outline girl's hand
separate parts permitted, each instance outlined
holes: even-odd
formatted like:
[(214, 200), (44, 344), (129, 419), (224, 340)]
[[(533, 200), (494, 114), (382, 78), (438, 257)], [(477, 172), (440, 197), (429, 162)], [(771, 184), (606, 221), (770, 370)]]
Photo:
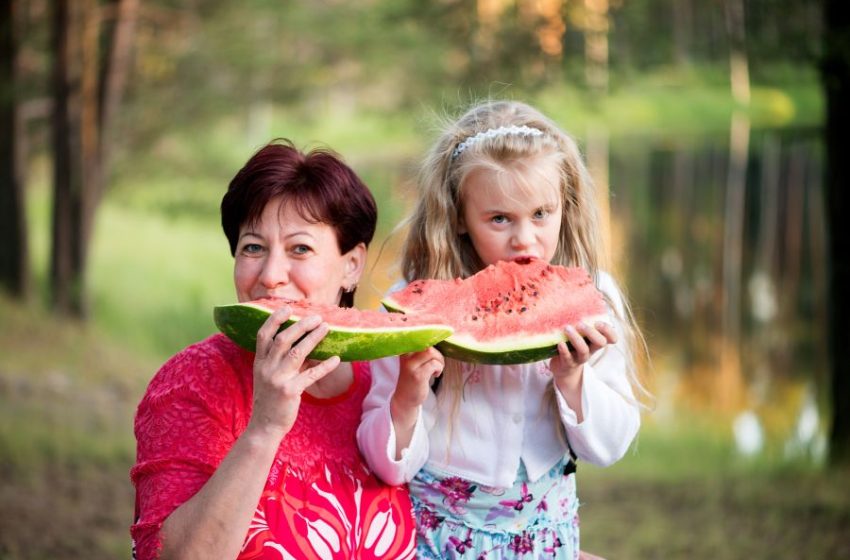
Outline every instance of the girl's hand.
[(321, 362), (310, 362), (305, 366), (305, 359), (328, 332), (328, 325), (317, 315), (305, 317), (284, 330), (277, 332), (290, 315), (288, 306), (274, 311), (258, 331), (254, 369), (254, 399), (252, 416), (249, 425), (253, 425), (263, 433), (270, 433), (281, 438), (290, 430), (297, 416), (302, 393), (315, 382), (334, 370), (340, 364), (340, 359), (334, 356)]
[(412, 413), (414, 423), (417, 409), (426, 399), (430, 391), (430, 386), (432, 379), (441, 375), (445, 365), (444, 356), (433, 347), (419, 352), (410, 353), (399, 356), (400, 368), (396, 389), (391, 400), (391, 412), (394, 420), (409, 419)]
[(582, 418), (580, 400), (584, 365), (594, 353), (608, 345), (617, 342), (616, 334), (612, 326), (603, 322), (598, 322), (593, 325), (589, 325), (582, 323), (576, 326), (568, 325), (565, 330), (571, 349), (565, 341), (558, 344), (558, 355), (551, 359), (550, 368), (556, 385), (571, 407), (577, 413), (580, 422)]

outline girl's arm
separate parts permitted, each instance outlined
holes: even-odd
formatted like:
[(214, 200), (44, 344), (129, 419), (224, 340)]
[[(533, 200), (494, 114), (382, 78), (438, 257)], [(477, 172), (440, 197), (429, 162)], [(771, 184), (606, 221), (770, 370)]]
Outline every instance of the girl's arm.
[[(623, 456), (636, 435), (640, 425), (639, 408), (632, 392), (627, 373), (629, 352), (622, 327), (612, 314), (612, 325), (599, 324), (567, 328), (567, 333), (575, 349), (571, 354), (563, 347), (558, 358), (553, 358), (551, 366), (555, 379), (556, 393), (560, 414), (571, 446), (580, 459), (603, 466), (616, 462)], [(612, 279), (603, 274), (600, 284), (601, 289), (608, 295), (619, 315), (623, 316), (622, 297)]]
[(415, 474), (426, 462), (429, 452), (428, 431), (433, 423), (432, 415), (425, 413), (423, 409), (433, 407), (434, 396), (430, 393), (429, 382), (437, 366), (432, 363), (439, 355), (440, 371), (442, 367), (442, 357), (436, 350), (431, 349), (401, 357), (390, 357), (372, 362), (372, 386), (363, 404), (363, 413), (357, 436), (360, 449), (373, 471), (387, 484), (398, 485), (410, 481)]
[(560, 391), (555, 391), (562, 422), (566, 430), (568, 440), (573, 450), (580, 459), (601, 466), (607, 466), (622, 458), (636, 435), (640, 425), (639, 409), (622, 369), (618, 362), (624, 362), (620, 349), (615, 344), (605, 349), (605, 354), (596, 363), (584, 363), (579, 398), (582, 419), (578, 418), (575, 410)]
[(245, 538), (282, 438), (289, 432), (297, 417), (302, 392), (316, 381), (335, 369), (340, 363), (336, 356), (301, 371), (306, 356), (327, 333), (327, 325), (315, 316), (305, 318), (282, 332), (276, 333), (288, 316), (288, 309), (275, 311), (257, 333), (257, 350), (254, 361), (254, 400), (251, 418), (246, 428), (209, 479), (194, 496), (174, 510), (165, 520), (160, 531), (162, 547), (159, 559), (178, 559), (237, 558)]

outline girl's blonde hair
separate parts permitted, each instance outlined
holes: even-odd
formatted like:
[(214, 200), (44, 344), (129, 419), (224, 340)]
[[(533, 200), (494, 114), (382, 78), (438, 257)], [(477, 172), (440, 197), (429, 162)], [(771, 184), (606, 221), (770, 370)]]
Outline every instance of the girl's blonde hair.
[[(412, 214), (406, 223), (409, 229), (402, 251), (402, 272), (407, 281), (423, 278), (447, 279), (470, 276), (483, 267), (467, 235), (459, 235), (459, 218), (463, 209), (461, 192), (465, 179), (471, 171), (485, 166), (506, 164), (529, 157), (552, 156), (557, 159), (561, 171), (562, 226), (558, 249), (551, 263), (566, 266), (582, 266), (593, 275), (597, 274), (602, 254), (593, 184), (575, 141), (552, 121), (531, 106), (515, 101), (493, 101), (476, 106), (448, 126), (427, 155), (419, 175), (419, 197)], [(480, 133), (508, 126), (525, 126), (541, 131), (543, 135), (508, 134), (482, 138), (468, 147), (456, 158), (452, 154), (460, 143)]]
[[(541, 112), (527, 104), (515, 101), (489, 101), (472, 107), (456, 121), (448, 123), (422, 163), (418, 180), (419, 195), (411, 216), (400, 226), (408, 229), (402, 249), (401, 271), (408, 282), (418, 279), (447, 279), (470, 276), (484, 267), (466, 234), (460, 234), (460, 218), (463, 212), (463, 186), (468, 175), (474, 170), (484, 168), (514, 168), (517, 161), (543, 157), (557, 162), (560, 170), (560, 191), (562, 215), (559, 243), (551, 262), (558, 265), (582, 267), (598, 280), (605, 253), (599, 223), (594, 185), (575, 140)], [(645, 342), (623, 292), (623, 313), (612, 304), (626, 339), (627, 374), (635, 395), (641, 401), (652, 398), (638, 379), (634, 359), (637, 352), (647, 356)], [(458, 406), (463, 383), (460, 367), (449, 359), (445, 372), (446, 386), (455, 397), (454, 408)], [(543, 134), (527, 134), (516, 132), (482, 134), (504, 127), (528, 127)], [(477, 135), (473, 142), (464, 142)], [(457, 147), (463, 143), (460, 153)]]

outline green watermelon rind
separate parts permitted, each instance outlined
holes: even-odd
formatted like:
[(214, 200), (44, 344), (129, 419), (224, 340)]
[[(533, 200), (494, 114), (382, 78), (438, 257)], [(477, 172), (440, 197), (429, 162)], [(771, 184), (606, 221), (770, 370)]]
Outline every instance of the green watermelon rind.
[[(325, 337), (308, 356), (312, 359), (323, 360), (333, 356), (339, 356), (342, 361), (367, 361), (410, 352), (420, 351), (432, 346), (445, 339), (453, 333), (450, 326), (438, 324), (421, 326), (404, 326), (384, 328), (356, 328), (333, 326)], [(272, 312), (268, 309), (251, 303), (239, 303), (214, 307), (214, 321), (219, 330), (238, 345), (252, 352), (256, 350), (256, 336), (259, 329)], [(281, 330), (286, 328), (298, 321), (299, 317), (293, 316), (282, 325)]]
[[(536, 362), (551, 358), (558, 354), (557, 345), (561, 342), (567, 341), (566, 334), (562, 332), (557, 332), (499, 340), (485, 343), (471, 338), (453, 334), (436, 344), (436, 348), (445, 356), (464, 362), (491, 365), (512, 365)], [(404, 309), (395, 305), (390, 299), (383, 299), (382, 304), (391, 312), (405, 313)], [(608, 320), (606, 316), (587, 317), (585, 321)]]

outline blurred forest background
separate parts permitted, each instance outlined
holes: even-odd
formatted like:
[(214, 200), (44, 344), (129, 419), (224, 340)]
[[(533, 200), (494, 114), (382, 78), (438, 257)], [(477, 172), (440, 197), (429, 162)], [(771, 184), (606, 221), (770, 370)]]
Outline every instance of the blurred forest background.
[(1, 0), (0, 5), (0, 481), (0, 559), (128, 558), (134, 494), (127, 473), (134, 460), (133, 413), (150, 377), (168, 356), (213, 332), (212, 306), (233, 301), (231, 258), (218, 221), (218, 204), (229, 180), (252, 153), (272, 138), (288, 137), (301, 147), (331, 146), (365, 178), (378, 200), (381, 222), (357, 305), (371, 308), (394, 278), (399, 235), (391, 233), (412, 200), (415, 171), (441, 117), (454, 115), (472, 102), (489, 98), (521, 99), (539, 107), (579, 139), (597, 184), (612, 258), (609, 265), (628, 288), (651, 348), (646, 380), (657, 398), (633, 452), (610, 469), (579, 466), (583, 548), (609, 558), (850, 558), (847, 357), (837, 358), (849, 331), (838, 326), (847, 300), (831, 287), (847, 284), (848, 243), (837, 222), (847, 205), (838, 187), (846, 176), (840, 144), (847, 122), (846, 91), (850, 59), (847, 20), (834, 0), (350, 0)]

